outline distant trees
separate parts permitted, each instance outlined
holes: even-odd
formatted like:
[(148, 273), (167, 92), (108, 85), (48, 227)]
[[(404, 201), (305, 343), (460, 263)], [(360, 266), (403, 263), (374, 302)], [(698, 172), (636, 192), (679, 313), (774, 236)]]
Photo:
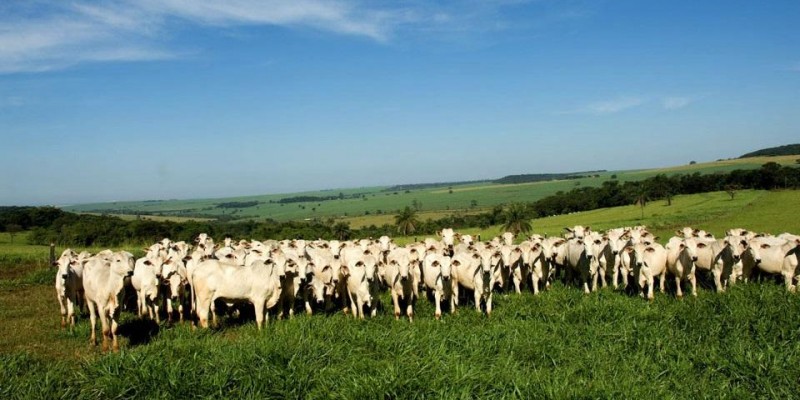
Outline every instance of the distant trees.
[(352, 233), (351, 229), (349, 224), (344, 222), (339, 222), (332, 226), (332, 232), (334, 237), (339, 240), (346, 240), (350, 238)]
[(377, 237), (395, 234), (430, 234), (447, 227), (456, 229), (502, 225), (510, 231), (525, 232), (532, 218), (610, 207), (635, 204), (643, 209), (647, 202), (663, 199), (669, 201), (669, 196), (716, 191), (724, 191), (733, 198), (738, 190), (751, 189), (800, 188), (800, 168), (769, 163), (755, 170), (736, 170), (726, 173), (657, 176), (640, 181), (629, 181), (622, 183), (617, 180), (604, 181), (599, 187), (581, 186), (568, 191), (561, 191), (533, 202), (511, 205), (505, 208), (499, 204), (488, 211), (476, 214), (457, 213), (434, 220), (420, 221), (416, 210), (408, 206), (395, 217), (395, 224), (373, 225), (354, 229), (345, 224), (317, 221), (294, 221), (280, 222), (272, 220), (228, 222), (224, 220), (175, 222), (146, 220), (124, 220), (115, 217), (69, 213), (53, 207), (0, 207), (0, 231), (14, 231), (17, 224), (22, 231), (29, 231), (28, 241), (33, 244), (48, 244), (51, 240), (60, 245), (79, 246), (117, 246), (124, 243), (151, 243), (165, 237), (175, 240), (192, 241), (201, 231), (214, 236), (228, 235), (237, 238), (280, 239), (325, 239), (363, 237)]
[(409, 234), (414, 233), (419, 225), (419, 222), (416, 215), (416, 211), (407, 205), (395, 218), (398, 233), (399, 231), (403, 236), (407, 236)]
[(14, 238), (18, 233), (22, 231), (22, 227), (18, 224), (8, 224), (5, 229), (9, 234), (10, 237), (10, 241), (13, 245), (14, 241)]
[(504, 214), (505, 221), (503, 225), (503, 229), (508, 232), (514, 233), (516, 235), (520, 233), (529, 233), (532, 228), (530, 221), (530, 218), (525, 205), (520, 203), (514, 203), (508, 207)]

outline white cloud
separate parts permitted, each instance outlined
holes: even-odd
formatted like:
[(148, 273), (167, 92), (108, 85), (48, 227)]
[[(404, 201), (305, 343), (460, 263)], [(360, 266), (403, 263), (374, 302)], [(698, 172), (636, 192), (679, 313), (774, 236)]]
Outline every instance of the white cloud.
[(667, 110), (674, 110), (684, 108), (690, 104), (695, 100), (690, 97), (679, 97), (666, 97), (662, 99), (662, 107)]
[(354, 6), (335, 1), (311, 0), (274, 1), (236, 0), (217, 2), (178, 0), (119, 0), (98, 3), (81, 1), (62, 6), (53, 4), (43, 13), (15, 12), (8, 7), (2, 8), (4, 17), (0, 17), (0, 73), (37, 72), (59, 69), (85, 62), (132, 61), (146, 61), (173, 58), (187, 53), (164, 46), (162, 36), (168, 36), (172, 21), (176, 19), (199, 25), (230, 27), (248, 25), (270, 25), (294, 27), (305, 27), (342, 34), (365, 37), (377, 41), (386, 41), (392, 24), (392, 13), (358, 9)]
[(619, 112), (642, 105), (646, 100), (640, 97), (624, 97), (598, 102), (590, 104), (586, 107), (586, 110), (591, 113), (597, 115), (611, 114)]
[[(217, 1), (195, 0), (76, 0), (68, 2), (32, 1), (0, 3), (0, 73), (49, 71), (87, 62), (134, 61), (160, 60), (184, 56), (188, 52), (170, 40), (176, 30), (187, 25), (232, 28), (244, 26), (275, 26), (306, 29), (364, 38), (378, 42), (387, 42), (397, 34), (415, 32), (435, 40), (472, 32), (481, 39), (488, 32), (510, 29), (509, 16), (516, 6), (536, 0), (504, 0), (456, 2), (440, 4), (423, 0), (389, 1), (342, 0), (233, 0)], [(530, 25), (546, 25), (583, 17), (585, 13), (540, 2), (540, 19), (526, 19)]]

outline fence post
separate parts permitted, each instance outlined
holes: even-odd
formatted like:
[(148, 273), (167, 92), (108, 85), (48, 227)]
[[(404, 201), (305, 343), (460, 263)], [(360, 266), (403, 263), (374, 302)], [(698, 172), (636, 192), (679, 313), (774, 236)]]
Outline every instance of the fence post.
[(50, 266), (53, 266), (55, 263), (55, 244), (56, 243), (52, 242), (50, 244), (50, 249), (49, 256)]

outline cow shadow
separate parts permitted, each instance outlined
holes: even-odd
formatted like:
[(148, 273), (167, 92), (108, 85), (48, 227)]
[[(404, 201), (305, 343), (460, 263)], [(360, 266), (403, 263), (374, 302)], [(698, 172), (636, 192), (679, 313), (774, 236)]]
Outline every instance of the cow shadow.
[(150, 343), (159, 333), (161, 328), (155, 321), (148, 318), (134, 318), (120, 324), (118, 328), (118, 335), (127, 338), (130, 346), (133, 347)]

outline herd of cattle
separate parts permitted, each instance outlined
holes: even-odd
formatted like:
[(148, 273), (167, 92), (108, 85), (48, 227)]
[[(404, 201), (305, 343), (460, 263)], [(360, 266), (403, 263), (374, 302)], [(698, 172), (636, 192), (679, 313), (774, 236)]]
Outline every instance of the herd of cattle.
[(699, 229), (684, 228), (663, 247), (645, 227), (618, 228), (596, 233), (588, 227), (567, 228), (564, 237), (532, 236), (516, 245), (510, 232), (485, 243), (445, 228), (434, 238), (398, 247), (389, 237), (351, 241), (301, 240), (233, 241), (229, 238), (217, 245), (207, 234), (200, 234), (193, 245), (164, 239), (146, 249), (146, 256), (136, 259), (130, 252), (105, 250), (94, 255), (65, 250), (55, 263), (58, 268), (55, 285), (61, 309), (61, 326), (75, 327), (75, 308), (85, 300), (91, 320), (91, 342), (96, 344), (96, 317), (100, 318), (103, 335), (103, 349), (118, 349), (117, 326), (125, 289), (135, 290), (138, 313), (157, 320), (164, 304), (169, 319), (191, 315), (201, 327), (209, 327), (209, 316), (216, 322), (218, 306), (246, 302), (253, 304), (259, 330), (272, 309), (280, 318), (304, 307), (308, 314), (332, 304), (357, 318), (377, 315), (379, 292), (389, 289), (396, 319), (405, 311), (410, 321), (414, 315), (414, 305), (421, 290), (434, 300), (436, 319), (442, 316), (442, 302), (452, 312), (458, 308), (460, 291), (472, 292), (476, 309), (489, 315), (492, 311), (492, 294), (497, 290), (518, 292), (529, 287), (536, 295), (562, 274), (566, 283), (577, 282), (587, 294), (601, 286), (629, 287), (629, 282), (642, 296), (652, 300), (656, 277), (663, 293), (668, 274), (675, 278), (677, 298), (682, 296), (681, 282), (689, 282), (696, 297), (697, 270), (710, 271), (717, 291), (723, 291), (738, 280), (747, 281), (755, 271), (782, 275), (787, 289), (794, 292), (799, 271), (800, 236), (785, 233), (777, 236), (758, 234), (742, 229), (730, 229), (721, 240)]

